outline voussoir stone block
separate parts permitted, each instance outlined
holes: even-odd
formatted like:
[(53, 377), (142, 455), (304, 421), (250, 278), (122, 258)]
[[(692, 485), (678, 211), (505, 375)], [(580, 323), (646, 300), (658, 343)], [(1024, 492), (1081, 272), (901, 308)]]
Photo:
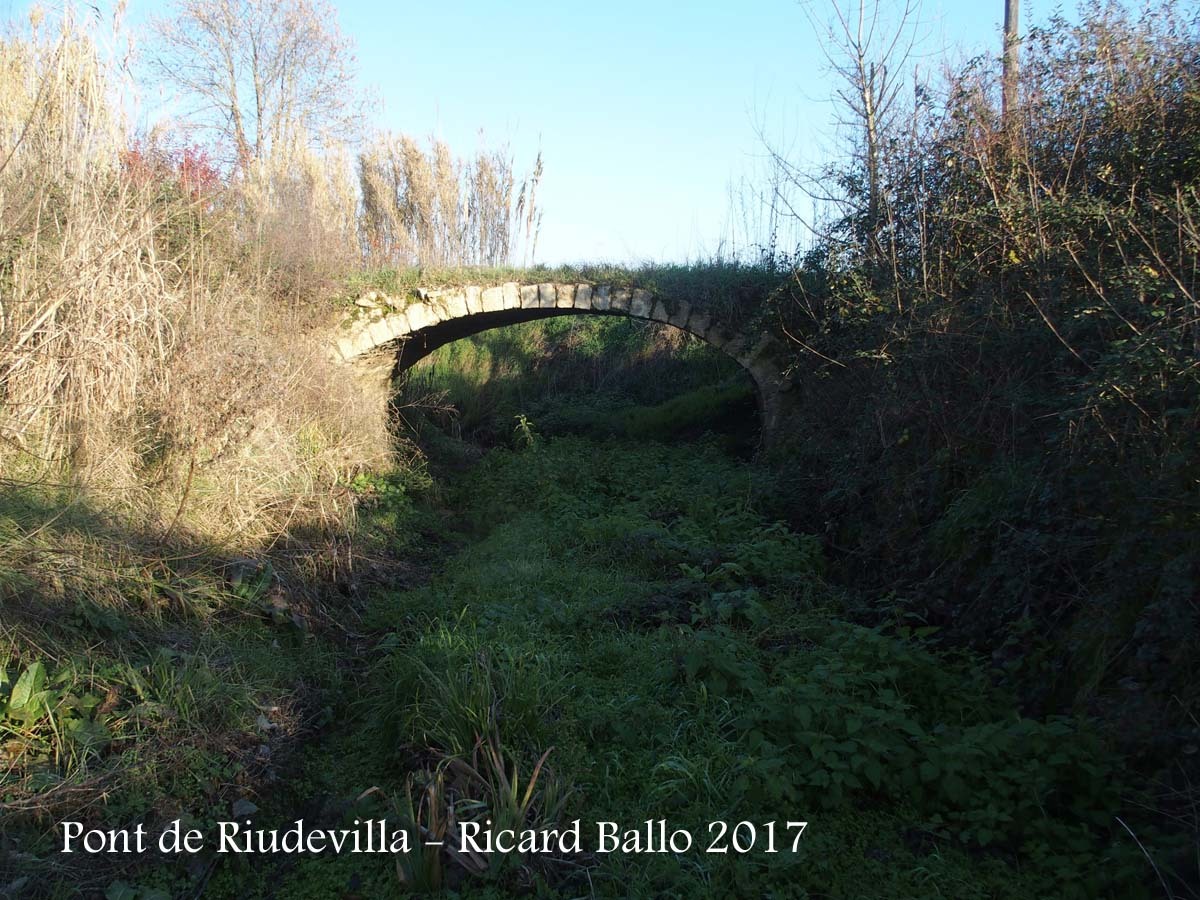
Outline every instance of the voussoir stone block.
[(702, 338), (706, 337), (711, 328), (711, 317), (703, 313), (693, 312), (687, 321), (686, 326), (686, 330)]
[(467, 310), (467, 314), (476, 314), (483, 311), (482, 298), (482, 289), (478, 286), (467, 286), (464, 290), (464, 294)]
[(754, 361), (763, 355), (775, 341), (769, 333), (762, 333), (757, 341), (745, 355), (748, 361)]
[(745, 337), (739, 334), (735, 334), (726, 342), (722, 348), (727, 354), (738, 359), (744, 354), (747, 348), (747, 341)]
[(365, 328), (360, 330), (355, 334), (351, 336), (351, 339), (355, 356), (359, 355), (368, 351), (374, 347), (375, 343), (368, 330)]
[(579, 284), (576, 288), (574, 298), (574, 305), (576, 309), (582, 309), (586, 310), (592, 308), (592, 286), (589, 284)]
[(771, 387), (781, 392), (786, 390), (791, 386), (777, 368), (760, 360), (747, 367), (755, 381), (761, 387)]
[(393, 337), (398, 338), (407, 336), (410, 331), (407, 315), (403, 312), (393, 314), (384, 319), (392, 333)]
[(448, 295), (445, 299), (444, 307), (447, 313), (447, 318), (457, 318), (465, 316), (469, 314), (469, 310), (465, 293), (461, 291), (457, 291)]
[(520, 288), (520, 306), (522, 309), (537, 308), (540, 304), (538, 287), (535, 285), (522, 285)]
[(658, 299), (654, 304), (650, 317), (655, 320), (661, 322), (669, 322), (670, 316), (664, 300)]
[(482, 311), (487, 312), (497, 312), (505, 309), (504, 289), (498, 286), (485, 289), (481, 291), (481, 297)]
[(438, 319), (427, 303), (412, 304), (406, 309), (410, 330), (414, 332), (432, 325), (436, 323)]
[(642, 289), (633, 289), (629, 303), (629, 311), (631, 315), (642, 318), (649, 318), (651, 314), (653, 306), (653, 296), (648, 290)]
[(556, 292), (555, 285), (551, 283), (542, 283), (537, 286), (538, 294), (538, 306), (542, 308), (554, 308), (556, 301)]
[(423, 301), (437, 319), (449, 318), (448, 313), (445, 307), (445, 294), (441, 291), (428, 291), (423, 298)]
[(394, 338), (386, 319), (379, 319), (371, 324), (368, 331), (374, 345), (377, 346), (388, 343)]
[(731, 339), (729, 335), (722, 329), (718, 327), (709, 327), (705, 334), (704, 338), (706, 341), (719, 349), (724, 349)]
[(675, 314), (669, 317), (667, 321), (675, 327), (683, 329), (687, 324), (690, 313), (690, 303), (684, 299), (677, 302), (677, 309)]
[(611, 286), (607, 285), (600, 285), (595, 288), (592, 300), (592, 309), (599, 311), (608, 311), (611, 307)]
[(502, 285), (503, 295), (503, 309), (510, 309), (521, 308), (523, 293), (520, 285), (515, 282), (507, 282)]
[(576, 285), (558, 284), (556, 287), (556, 301), (555, 305), (560, 308), (573, 308), (576, 289)]
[(629, 311), (632, 292), (628, 289), (617, 289), (612, 291), (611, 296), (610, 309), (628, 312)]
[(348, 361), (356, 355), (353, 342), (349, 337), (342, 337), (337, 340), (337, 348), (340, 355), (344, 360)]

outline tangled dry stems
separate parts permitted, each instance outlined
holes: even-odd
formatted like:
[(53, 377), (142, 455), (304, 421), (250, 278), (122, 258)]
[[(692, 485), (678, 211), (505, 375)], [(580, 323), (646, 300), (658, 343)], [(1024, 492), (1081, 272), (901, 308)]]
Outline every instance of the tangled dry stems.
[[(389, 444), (382, 403), (373, 403), (324, 356), (320, 326), (278, 301), (285, 280), (295, 296), (296, 275), (318, 247), (330, 247), (325, 230), (297, 229), (299, 207), (308, 210), (306, 222), (341, 222), (335, 212), (346, 205), (311, 160), (288, 187), (277, 168), (239, 182), (236, 196), (199, 196), (160, 163), (146, 178), (145, 152), (131, 165), (125, 125), (111, 92), (124, 86), (118, 67), (68, 14), (54, 34), (37, 25), (27, 37), (4, 40), (5, 79), (0, 114), (0, 465), (9, 476), (30, 481), (69, 482), (99, 505), (166, 531), (182, 529), (220, 543), (262, 544), (302, 522), (330, 523), (349, 514), (330, 487), (362, 467), (382, 462)], [(246, 218), (263, 239), (240, 248), (221, 206), (254, 212)]]

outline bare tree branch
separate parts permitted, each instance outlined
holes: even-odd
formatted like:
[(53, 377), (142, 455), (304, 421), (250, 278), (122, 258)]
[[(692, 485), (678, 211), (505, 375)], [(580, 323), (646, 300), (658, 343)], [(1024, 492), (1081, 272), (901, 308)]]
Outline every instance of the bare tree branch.
[(363, 123), (363, 107), (356, 91), (346, 89), (356, 76), (352, 42), (340, 33), (333, 8), (323, 0), (176, 0), (171, 17), (152, 20), (157, 42), (149, 63), (152, 71), (175, 88), (186, 103), (192, 124), (233, 148), (233, 160), (241, 169), (266, 158), (274, 147), (298, 136), (317, 145), (329, 139), (345, 140), (356, 134)]

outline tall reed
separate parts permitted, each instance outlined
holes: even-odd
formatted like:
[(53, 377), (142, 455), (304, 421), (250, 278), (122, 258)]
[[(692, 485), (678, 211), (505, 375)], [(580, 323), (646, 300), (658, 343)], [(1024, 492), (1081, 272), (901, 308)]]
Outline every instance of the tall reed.
[[(51, 25), (36, 13), (24, 33), (12, 33), (0, 43), (0, 421), (0, 469), (8, 479), (69, 481), (103, 507), (134, 512), (151, 532), (190, 529), (218, 540), (265, 541), (312, 515), (327, 523), (348, 513), (328, 489), (362, 466), (384, 460), (389, 444), (381, 398), (365, 403), (358, 384), (335, 369), (324, 353), (326, 319), (278, 302), (281, 282), (297, 292), (312, 284), (295, 274), (318, 263), (314, 248), (354, 255), (354, 205), (331, 175), (339, 161), (297, 149), (251, 178), (231, 183), (193, 151), (181, 152), (160, 134), (135, 143), (122, 113), (123, 102), (134, 94), (121, 60), (94, 37), (100, 24), (67, 13)], [(113, 23), (113, 46), (124, 33)]]

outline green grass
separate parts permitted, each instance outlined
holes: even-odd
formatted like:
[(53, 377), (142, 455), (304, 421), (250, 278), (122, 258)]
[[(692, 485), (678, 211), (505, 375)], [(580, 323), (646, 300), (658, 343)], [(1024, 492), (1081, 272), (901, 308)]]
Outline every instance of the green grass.
[[(742, 444), (752, 444), (757, 436), (755, 402), (751, 380), (732, 360), (700, 341), (663, 326), (623, 318), (567, 317), (492, 330), (442, 347), (404, 376), (397, 402), (402, 406), (434, 397), (453, 411), (452, 418), (427, 416), (435, 426), (481, 444), (510, 443), (517, 415), (526, 415), (535, 429), (548, 433), (584, 433), (595, 437), (614, 436), (660, 440), (699, 435), (706, 429), (739, 435)], [(422, 416), (401, 411), (410, 425), (418, 426)]]
[(306, 602), (301, 569), (283, 559), (256, 567), (210, 548), (179, 541), (168, 548), (113, 514), (102, 514), (68, 487), (8, 484), (0, 496), (0, 531), (6, 538), (0, 553), (0, 847), (0, 895), (61, 896), (103, 894), (133, 874), (173, 895), (190, 888), (186, 865), (157, 868), (136, 857), (61, 855), (60, 822), (77, 819), (90, 828), (121, 828), (140, 821), (151, 832), (180, 814), (208, 829), (270, 774), (276, 754), (284, 754), (307, 732), (341, 682), (336, 642), (315, 631), (321, 604)]

